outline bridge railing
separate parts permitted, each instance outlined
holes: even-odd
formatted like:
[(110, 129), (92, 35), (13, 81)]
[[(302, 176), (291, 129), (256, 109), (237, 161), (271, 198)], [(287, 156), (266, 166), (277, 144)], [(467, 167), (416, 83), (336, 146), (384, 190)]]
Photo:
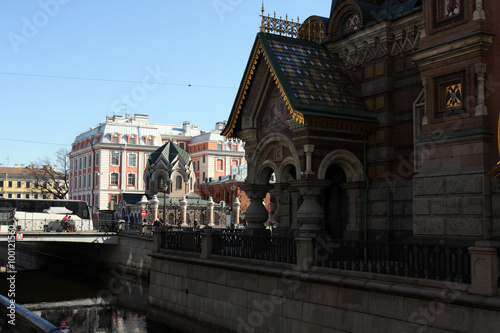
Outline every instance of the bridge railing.
[[(15, 218), (13, 222), (16, 229), (20, 231), (37, 231), (42, 232), (59, 231), (63, 230), (62, 224), (60, 219), (19, 219)], [(74, 220), (70, 222), (74, 227), (75, 231), (87, 231), (94, 230), (93, 220)]]

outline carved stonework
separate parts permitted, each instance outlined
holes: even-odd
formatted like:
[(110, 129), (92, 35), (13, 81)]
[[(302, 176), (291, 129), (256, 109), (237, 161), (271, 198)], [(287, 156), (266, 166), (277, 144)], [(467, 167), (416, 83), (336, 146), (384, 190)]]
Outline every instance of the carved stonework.
[(282, 127), (289, 128), (288, 120), (293, 118), (288, 111), (285, 102), (281, 96), (277, 88), (274, 87), (271, 97), (262, 117), (261, 122), (261, 127), (263, 132), (276, 127)]

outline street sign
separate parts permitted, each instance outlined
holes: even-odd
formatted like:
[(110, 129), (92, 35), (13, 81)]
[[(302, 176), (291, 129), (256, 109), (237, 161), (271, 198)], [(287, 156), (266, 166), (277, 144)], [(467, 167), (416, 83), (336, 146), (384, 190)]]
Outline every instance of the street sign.
[(147, 212), (143, 211), (141, 213), (142, 217), (145, 217), (146, 213)]
[(22, 241), (24, 237), (24, 233), (21, 232), (17, 232), (16, 235), (16, 241)]

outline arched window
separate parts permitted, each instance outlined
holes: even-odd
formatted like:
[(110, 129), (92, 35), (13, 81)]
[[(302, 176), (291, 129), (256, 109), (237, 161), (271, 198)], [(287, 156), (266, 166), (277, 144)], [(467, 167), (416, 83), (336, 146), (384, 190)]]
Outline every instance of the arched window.
[(158, 189), (163, 189), (165, 185), (165, 181), (163, 176), (159, 176), (158, 179)]
[(181, 190), (182, 188), (182, 178), (181, 176), (177, 176), (176, 179), (176, 190)]

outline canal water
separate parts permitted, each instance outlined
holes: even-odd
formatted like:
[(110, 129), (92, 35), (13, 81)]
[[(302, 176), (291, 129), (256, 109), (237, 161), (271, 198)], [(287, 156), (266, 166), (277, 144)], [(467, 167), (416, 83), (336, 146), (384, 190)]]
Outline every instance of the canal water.
[[(15, 301), (24, 307), (57, 326), (65, 324), (70, 327), (72, 332), (129, 333), (164, 332), (181, 333), (163, 324), (149, 320), (146, 315), (148, 288), (146, 283), (134, 280), (134, 278), (121, 272), (115, 271), (100, 273), (88, 271), (84, 272), (62, 267), (56, 270), (45, 270), (23, 271), (17, 272), (15, 282)], [(0, 293), (7, 296), (7, 274), (0, 274)]]

